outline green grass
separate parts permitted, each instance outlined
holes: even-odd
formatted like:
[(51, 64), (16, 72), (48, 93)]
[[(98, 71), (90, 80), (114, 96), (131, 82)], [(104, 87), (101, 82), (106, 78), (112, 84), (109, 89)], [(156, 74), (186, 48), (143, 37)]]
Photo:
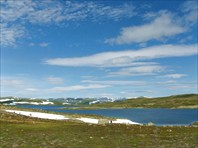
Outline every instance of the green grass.
[(198, 108), (198, 95), (196, 94), (187, 94), (185, 95), (180, 95), (172, 96), (157, 98), (144, 98), (130, 99), (122, 101), (116, 102), (111, 102), (99, 104), (95, 104), (91, 105), (83, 109), (100, 108)]
[(73, 121), (64, 121), (44, 120), (22, 116), (2, 111), (0, 113), (0, 147), (5, 148), (16, 147), (14, 148), (21, 147), (34, 148), (53, 147), (62, 148), (60, 147), (83, 148), (103, 148), (110, 147), (108, 148), (117, 147), (123, 148), (140, 147), (138, 148), (146, 147), (150, 148), (161, 147), (172, 147), (185, 148), (187, 147), (196, 148), (198, 144), (197, 140), (198, 136), (197, 127), (190, 126), (186, 127), (182, 126), (178, 127), (163, 127), (149, 126), (127, 125), (116, 125), (112, 124), (100, 125), (95, 125), (75, 122)]

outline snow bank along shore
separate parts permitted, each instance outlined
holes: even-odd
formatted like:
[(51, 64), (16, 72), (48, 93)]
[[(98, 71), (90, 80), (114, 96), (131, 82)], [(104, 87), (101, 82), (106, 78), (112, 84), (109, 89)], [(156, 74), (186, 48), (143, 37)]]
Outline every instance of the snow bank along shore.
[[(60, 120), (66, 120), (70, 119), (79, 120), (86, 123), (99, 124), (99, 119), (89, 118), (68, 118), (63, 115), (52, 114), (48, 113), (34, 112), (25, 111), (13, 110), (6, 110), (4, 111), (14, 113), (26, 116), (39, 118), (44, 119)], [(108, 122), (110, 123), (115, 124), (132, 124), (141, 125), (138, 123), (130, 121), (132, 120), (125, 119), (118, 119), (114, 120)]]

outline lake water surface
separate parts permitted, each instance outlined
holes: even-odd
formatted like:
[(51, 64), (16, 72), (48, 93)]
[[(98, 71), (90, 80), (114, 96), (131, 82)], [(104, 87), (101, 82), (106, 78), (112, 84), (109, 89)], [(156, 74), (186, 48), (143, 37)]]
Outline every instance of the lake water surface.
[(40, 109), (49, 111), (66, 113), (83, 114), (92, 114), (106, 116), (118, 118), (126, 118), (132, 120), (132, 121), (145, 124), (151, 122), (155, 123), (157, 125), (189, 125), (194, 122), (198, 120), (198, 109), (161, 109), (163, 108), (157, 109), (156, 108), (150, 109), (123, 109), (107, 109), (87, 110), (67, 110), (61, 109), (65, 106), (60, 106), (40, 105), (17, 105), (17, 107), (25, 108)]

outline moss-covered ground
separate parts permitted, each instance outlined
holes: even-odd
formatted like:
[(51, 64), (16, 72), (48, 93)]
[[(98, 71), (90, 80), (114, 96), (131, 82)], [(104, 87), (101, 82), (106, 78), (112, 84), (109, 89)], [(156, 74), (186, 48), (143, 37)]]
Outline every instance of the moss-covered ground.
[(109, 148), (128, 148), (135, 147), (142, 148), (146, 147), (151, 148), (165, 148), (169, 147), (188, 148), (196, 148), (198, 145), (198, 126), (188, 126), (166, 127), (148, 126), (128, 125), (106, 124), (101, 124), (97, 125), (81, 123), (73, 121), (64, 121), (46, 120), (28, 117), (5, 112), (2, 109), (0, 112), (0, 147), (5, 148), (11, 148), (9, 147), (18, 148), (55, 148)]

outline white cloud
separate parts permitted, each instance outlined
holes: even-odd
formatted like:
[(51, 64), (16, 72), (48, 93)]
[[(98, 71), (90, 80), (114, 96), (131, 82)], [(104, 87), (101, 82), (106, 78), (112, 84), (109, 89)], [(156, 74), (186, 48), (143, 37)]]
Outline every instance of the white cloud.
[[(141, 96), (144, 90), (146, 94), (146, 91), (158, 88), (164, 89), (168, 89), (172, 90), (181, 89), (185, 91), (192, 91), (192, 89), (196, 92), (197, 85), (197, 81), (186, 81), (182, 82), (182, 81), (178, 82), (174, 80), (169, 81), (165, 81), (157, 82), (150, 80), (143, 81), (121, 80), (106, 80), (100, 81), (88, 80), (84, 80), (75, 85), (58, 87), (49, 87), (49, 84), (45, 82), (47, 81), (42, 81), (37, 79), (33, 79), (25, 77), (21, 77), (18, 76), (14, 77), (1, 77), (1, 95), (3, 96), (7, 96), (30, 97), (58, 97), (63, 96), (67, 97), (71, 95), (72, 93), (76, 97), (83, 97), (85, 96), (89, 97), (93, 97), (94, 95), (94, 89), (98, 89), (97, 92), (99, 91), (98, 96), (100, 96), (104, 93), (110, 93), (114, 94), (114, 97), (120, 97), (120, 96), (119, 92), (122, 91), (121, 95), (122, 94), (126, 94), (124, 95), (126, 98), (126, 95), (131, 96), (130, 92), (131, 93), (137, 93), (137, 89), (141, 94)], [(84, 90), (83, 93), (79, 91)], [(139, 93), (138, 95), (135, 96), (139, 96)]]
[(15, 45), (16, 40), (19, 38), (23, 37), (25, 35), (25, 31), (23, 27), (19, 26), (11, 26), (9, 27), (4, 24), (0, 24), (1, 31), (0, 32), (0, 44), (3, 46), (11, 46)]
[(81, 76), (81, 78), (87, 79), (91, 79), (95, 77), (90, 75), (84, 75), (86, 76)]
[(168, 74), (160, 77), (172, 78), (176, 79), (181, 78), (187, 75), (185, 74)]
[(29, 46), (35, 46), (35, 43), (29, 43)]
[[(83, 57), (63, 58), (58, 58), (45, 60), (44, 63), (49, 65), (66, 66), (74, 66), (72, 67), (78, 66), (82, 66), (103, 67), (112, 67), (133, 66), (150, 65), (154, 65), (157, 63), (149, 63), (148, 60), (160, 58), (174, 57), (178, 57), (196, 55), (197, 53), (197, 44), (193, 44), (195, 45), (166, 45), (154, 46), (137, 50), (129, 50), (113, 52), (105, 52)], [(142, 60), (146, 60), (146, 62), (141, 62), (139, 61), (144, 61)]]
[[(18, 1), (12, 0), (5, 1), (7, 0), (1, 0), (0, 2), (1, 2), (0, 16), (1, 20), (0, 25), (1, 31), (0, 33), (1, 37), (1, 41), (0, 41), (2, 46), (11, 46), (15, 45), (16, 41), (21, 38), (25, 36), (25, 34), (26, 30), (24, 26), (20, 25), (20, 23), (15, 23), (17, 21), (21, 18), (21, 23), (25, 21), (26, 19), (27, 18), (23, 18), (29, 13), (35, 10), (33, 9), (34, 3), (30, 0), (22, 0)], [(18, 25), (16, 26), (15, 24), (16, 24)]]
[(179, 83), (177, 81), (173, 80), (170, 80), (166, 81), (156, 82), (157, 85), (161, 85), (172, 84)]
[(40, 4), (40, 2), (36, 4), (36, 9), (34, 13), (30, 13), (28, 17), (29, 21), (35, 23), (50, 23), (54, 22), (57, 23), (67, 21), (80, 21), (86, 19), (90, 19), (94, 20), (98, 19), (102, 17), (111, 19), (115, 20), (119, 19), (123, 17), (129, 17), (133, 16), (133, 12), (134, 8), (131, 4), (126, 4), (118, 6), (113, 7), (104, 5), (104, 4), (97, 2), (90, 2), (86, 1), (82, 2), (66, 1), (60, 3), (57, 1), (47, 1), (49, 2), (44, 2)]
[(163, 12), (159, 13), (161, 14), (155, 18), (152, 22), (139, 26), (134, 26), (122, 28), (121, 31), (120, 35), (118, 37), (112, 38), (106, 40), (105, 43), (116, 44), (124, 44), (139, 43), (146, 42), (152, 40), (159, 40), (182, 33), (186, 31), (186, 29), (176, 22), (171, 14), (163, 11)]
[[(56, 94), (61, 94), (61, 92), (72, 92), (76, 93), (77, 92), (76, 96), (80, 97), (78, 95), (78, 91), (83, 90), (101, 89), (109, 87), (112, 87), (109, 85), (95, 84), (81, 85), (61, 86), (60, 85), (56, 87), (50, 87), (48, 86), (50, 85), (45, 82), (47, 81), (35, 80), (29, 78), (19, 77), (1, 77), (1, 95), (4, 96), (9, 96), (28, 97), (28, 96), (33, 97), (40, 96), (44, 97)], [(63, 80), (61, 78), (57, 77), (48, 77), (49, 82), (53, 83), (54, 84), (62, 84)]]
[(144, 81), (133, 81), (127, 80), (129, 81), (123, 80), (122, 81), (120, 80), (112, 81), (108, 80), (104, 81), (100, 81), (86, 80), (81, 81), (84, 83), (98, 84), (107, 85), (128, 85), (139, 86), (144, 85), (147, 83)]
[(147, 65), (149, 66), (143, 66), (133, 67), (123, 68), (115, 72), (110, 72), (109, 75), (112, 76), (118, 76), (123, 75), (130, 76), (134, 76), (138, 75), (136, 76), (149, 75), (153, 75), (157, 73), (161, 72), (166, 69), (164, 68), (166, 67), (164, 67), (157, 65), (149, 65), (151, 66)]
[(55, 77), (48, 77), (47, 80), (49, 82), (52, 84), (58, 85), (59, 84), (63, 84), (64, 83), (64, 79), (63, 78)]
[(1, 88), (0, 92), (2, 96), (10, 96), (27, 97), (35, 97), (40, 95), (41, 96), (45, 94), (47, 95), (49, 92), (50, 91), (46, 91), (46, 87), (49, 86), (42, 82), (45, 82), (40, 80), (28, 78), (27, 77), (23, 75), (24, 76), (14, 76), (6, 77), (2, 76), (1, 79)]
[[(106, 18), (114, 20), (117, 20), (121, 18), (130, 17), (134, 16), (134, 7), (130, 4), (118, 5), (113, 7), (103, 4), (99, 2), (90, 2), (86, 1), (82, 2), (72, 1), (57, 1), (49, 0), (45, 1), (33, 0), (1, 0), (0, 19), (1, 17), (1, 46), (11, 46), (16, 44), (17, 40), (24, 36), (24, 32), (27, 31), (26, 24), (58, 24), (63, 23), (61, 24), (67, 23), (70, 21), (81, 21), (87, 19), (94, 21), (98, 20), (100, 18)], [(18, 24), (17, 27), (13, 24)]]
[(32, 43), (29, 43), (29, 46), (36, 46), (45, 47), (49, 46), (49, 43), (45, 42), (37, 43), (30, 42)]
[(1, 77), (0, 82), (0, 83), (2, 87), (13, 87), (11, 88), (15, 87), (19, 87), (23, 86), (25, 82), (23, 82), (25, 81), (19, 78), (13, 78), (5, 77)]
[(154, 91), (148, 90), (138, 90), (133, 92), (137, 93), (141, 93), (139, 94), (148, 93), (154, 93)]
[(146, 20), (150, 20), (155, 18), (160, 15), (158, 14), (160, 13), (157, 13), (152, 11), (150, 12), (145, 13), (142, 17)]
[(34, 7), (36, 6), (36, 3), (31, 0), (22, 0), (18, 1), (14, 0), (2, 0), (0, 1), (1, 7), (1, 11), (0, 15), (1, 17), (1, 21), (5, 23), (10, 23), (18, 20), (19, 19), (26, 19), (26, 17), (27, 17), (29, 13), (33, 13), (35, 11)]
[(163, 81), (154, 83), (151, 85), (155, 86), (171, 90), (178, 90), (187, 91), (189, 94), (189, 90), (191, 92), (193, 89), (196, 93), (197, 91), (197, 81), (181, 81), (170, 80), (166, 81)]
[[(82, 85), (78, 84), (69, 86), (61, 86), (58, 84), (63, 84), (63, 79), (58, 77), (53, 77), (51, 76), (47, 78), (47, 81), (53, 84), (59, 85), (55, 87), (51, 87), (48, 85), (50, 84), (45, 81), (39, 80), (40, 79), (35, 79), (24, 77), (12, 76), (14, 77), (5, 77), (1, 76), (0, 80), (1, 88), (1, 92), (0, 92), (2, 96), (9, 96), (28, 97), (41, 97), (41, 96), (46, 98), (46, 96), (52, 97), (55, 93), (57, 95), (56, 97), (63, 92), (74, 93), (79, 97), (78, 92), (82, 90), (90, 90), (90, 93), (92, 89), (101, 89), (109, 87), (111, 87), (110, 85), (104, 84), (90, 84)], [(68, 97), (65, 93), (66, 97)], [(79, 94), (82, 95), (84, 94)]]
[(189, 25), (193, 25), (197, 23), (198, 19), (198, 2), (195, 0), (194, 1), (192, 0), (190, 1), (188, 1), (184, 2), (182, 6), (181, 5), (181, 9), (184, 13), (184, 17), (183, 17), (185, 22)]
[(98, 17), (107, 17), (112, 18), (116, 20), (117, 20), (123, 17), (123, 16), (126, 17), (131, 17), (135, 14), (137, 14), (134, 11), (135, 8), (134, 7), (132, 4), (128, 4), (126, 3), (123, 5), (119, 5), (121, 6), (115, 7), (105, 6), (101, 4), (95, 4), (94, 8), (93, 5), (91, 7), (93, 12), (90, 12), (94, 14), (92, 15), (95, 15), (95, 19), (98, 19)]
[(88, 90), (93, 89), (97, 89), (109, 87), (111, 86), (107, 85), (102, 85), (96, 84), (93, 84), (89, 85), (77, 85), (62, 87), (54, 87), (48, 90), (51, 91), (56, 92), (60, 92), (75, 91), (85, 90), (89, 89)]
[(44, 43), (40, 43), (39, 46), (44, 47), (46, 47), (50, 44), (48, 43), (42, 42)]
[(194, 86), (184, 85), (176, 85), (174, 86), (169, 86), (168, 89), (173, 90), (181, 89), (185, 89), (192, 88)]
[(36, 88), (28, 88), (24, 90), (31, 92), (35, 92), (42, 91)]

